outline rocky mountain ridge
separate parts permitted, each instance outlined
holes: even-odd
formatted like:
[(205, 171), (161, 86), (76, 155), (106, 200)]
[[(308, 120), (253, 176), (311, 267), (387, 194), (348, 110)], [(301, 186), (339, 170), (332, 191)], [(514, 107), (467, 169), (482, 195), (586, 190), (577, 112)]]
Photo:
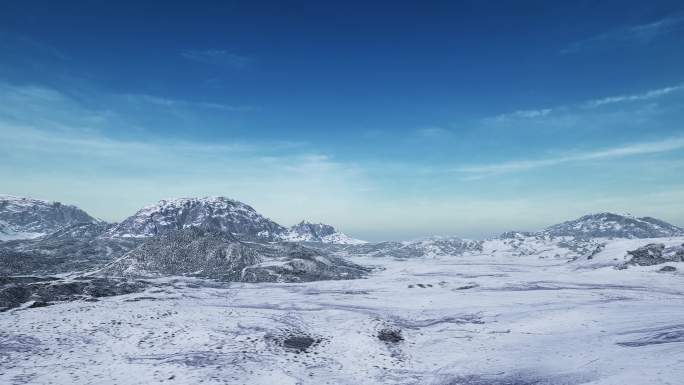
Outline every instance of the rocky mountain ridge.
[(57, 202), (6, 195), (0, 195), (0, 241), (35, 238), (47, 235), (73, 225), (80, 224), (97, 224), (103, 222), (92, 217), (82, 210), (74, 206), (66, 205)]
[[(75, 220), (63, 220), (50, 232), (26, 239), (14, 239), (0, 242), (0, 275), (7, 276), (30, 274), (46, 275), (93, 271), (103, 275), (129, 278), (158, 277), (176, 275), (231, 281), (299, 281), (358, 278), (364, 274), (364, 268), (330, 255), (326, 251), (298, 246), (297, 243), (348, 243), (361, 242), (338, 232), (331, 226), (322, 224), (312, 225), (305, 222), (288, 229), (257, 213), (252, 207), (238, 201), (221, 197), (166, 199), (142, 209), (119, 224), (108, 224), (86, 215)], [(20, 226), (25, 217), (35, 215), (36, 203), (27, 199), (15, 198), (23, 205), (8, 206), (6, 218), (17, 218)], [(61, 208), (78, 209), (56, 203), (38, 201), (40, 210), (46, 205)]]
[(241, 202), (223, 197), (206, 197), (202, 198), (183, 198), (164, 200), (144, 208), (107, 231), (105, 235), (111, 237), (149, 237), (189, 228), (198, 228), (206, 230), (231, 234), (240, 240), (268, 242), (286, 241), (293, 242), (314, 242), (344, 244), (357, 244), (365, 242), (350, 237), (338, 231), (332, 226), (320, 223), (316, 224), (304, 221), (289, 228), (283, 226), (260, 214), (250, 206)]
[(221, 281), (268, 282), (299, 282), (304, 281), (360, 278), (367, 270), (362, 267), (335, 257), (330, 256), (321, 251), (290, 243), (278, 244), (244, 243), (229, 234), (192, 227), (166, 233), (146, 240), (139, 246), (97, 272), (98, 275), (133, 278), (154, 278), (166, 276), (185, 276), (216, 279)]
[(250, 206), (238, 201), (222, 197), (207, 197), (203, 198), (185, 198), (162, 200), (155, 204), (145, 207), (107, 231), (106, 235), (113, 237), (150, 237), (193, 227), (216, 232), (228, 233), (245, 240), (273, 241), (278, 239), (280, 235), (286, 232), (286, 228), (263, 216)]
[(108, 266), (107, 274), (113, 275), (151, 277), (177, 274), (225, 280), (280, 280), (335, 279), (355, 276), (346, 270), (344, 258), (360, 256), (401, 259), (502, 253), (512, 256), (538, 255), (545, 258), (576, 259), (588, 258), (600, 252), (606, 238), (633, 239), (668, 237), (684, 235), (681, 228), (650, 217), (637, 218), (608, 213), (591, 214), (552, 226), (538, 232), (511, 231), (491, 240), (471, 240), (454, 237), (430, 237), (411, 241), (368, 243), (349, 237), (329, 225), (304, 221), (287, 228), (263, 216), (250, 206), (235, 200), (219, 197), (168, 199), (143, 208), (119, 224), (109, 224), (95, 219), (78, 208), (54, 202), (12, 197), (3, 199), (0, 213), (4, 226), (24, 232), (13, 235), (30, 234), (29, 239), (13, 239), (0, 242), (0, 275), (43, 274), (59, 274), (77, 271), (93, 271)]

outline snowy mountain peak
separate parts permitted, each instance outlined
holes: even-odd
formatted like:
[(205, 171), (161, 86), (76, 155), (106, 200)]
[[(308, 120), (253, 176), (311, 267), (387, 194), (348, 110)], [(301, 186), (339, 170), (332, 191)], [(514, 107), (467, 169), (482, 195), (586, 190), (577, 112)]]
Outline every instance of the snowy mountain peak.
[(40, 237), (79, 223), (89, 223), (96, 224), (101, 222), (77, 207), (51, 201), (7, 195), (0, 195), (0, 240), (21, 239), (27, 239)]
[(309, 234), (315, 237), (322, 237), (327, 236), (333, 234), (337, 232), (333, 226), (321, 223), (314, 224), (303, 220), (298, 224), (291, 227), (290, 230), (296, 232), (303, 234)]
[(299, 242), (316, 242), (336, 244), (362, 244), (367, 242), (361, 240), (355, 239), (337, 231), (333, 226), (321, 223), (312, 223), (303, 220), (303, 221), (289, 228), (287, 233), (283, 234), (281, 238), (286, 241)]
[(624, 215), (606, 212), (601, 213), (589, 214), (574, 220), (568, 221), (548, 227), (542, 233), (546, 235), (557, 236), (591, 237), (596, 238), (600, 237), (621, 238), (645, 238), (668, 237), (684, 235), (684, 230), (661, 220), (649, 217), (636, 218), (628, 214)]
[(304, 221), (288, 229), (263, 216), (250, 206), (239, 201), (223, 197), (205, 197), (203, 198), (181, 198), (160, 200), (157, 204), (144, 207), (136, 213), (108, 231), (107, 235), (111, 237), (149, 237), (189, 228), (198, 228), (211, 231), (231, 234), (241, 240), (271, 241), (314, 242), (349, 244), (364, 243), (336, 231), (334, 227), (321, 223), (315, 224)]
[(252, 240), (276, 240), (280, 234), (286, 232), (285, 228), (258, 213), (251, 206), (235, 200), (223, 197), (205, 197), (203, 198), (182, 198), (161, 200), (156, 204), (145, 207), (110, 230), (107, 235), (118, 237), (147, 237), (192, 227), (232, 234), (241, 239)]

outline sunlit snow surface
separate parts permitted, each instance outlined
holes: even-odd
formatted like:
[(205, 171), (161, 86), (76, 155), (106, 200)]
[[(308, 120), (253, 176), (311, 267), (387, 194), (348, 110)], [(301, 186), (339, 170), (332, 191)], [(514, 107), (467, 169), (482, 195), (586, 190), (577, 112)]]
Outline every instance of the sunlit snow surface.
[[(657, 272), (663, 265), (615, 270), (613, 266), (624, 261), (624, 252), (654, 240), (612, 241), (590, 260), (571, 260), (548, 248), (529, 255), (512, 255), (503, 244), (487, 243), (481, 253), (461, 256), (397, 260), (390, 258), (350, 257), (353, 262), (378, 267), (367, 279), (289, 284), (222, 284), (192, 279), (165, 279), (145, 292), (101, 299), (97, 302), (73, 302), (32, 309), (17, 309), (0, 314), (0, 384), (347, 384), (558, 385), (593, 384), (682, 384), (684, 369), (684, 263), (668, 263), (679, 272)], [(283, 342), (292, 336), (309, 337), (313, 343), (306, 349), (297, 349)], [(383, 329), (399, 330), (403, 341), (380, 341), (377, 334)], [(684, 238), (665, 240), (666, 244), (682, 244)]]

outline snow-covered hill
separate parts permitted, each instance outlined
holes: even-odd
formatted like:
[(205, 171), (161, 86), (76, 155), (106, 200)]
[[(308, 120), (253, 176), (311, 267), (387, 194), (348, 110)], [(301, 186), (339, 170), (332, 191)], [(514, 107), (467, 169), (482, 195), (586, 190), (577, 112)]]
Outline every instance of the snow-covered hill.
[(316, 224), (305, 221), (303, 221), (288, 229), (288, 231), (281, 236), (282, 240), (294, 242), (316, 242), (334, 244), (363, 244), (367, 242), (350, 237), (336, 230), (333, 226), (320, 223)]
[(82, 224), (96, 224), (101, 222), (92, 217), (82, 210), (74, 206), (64, 205), (58, 202), (54, 202), (8, 195), (0, 195), (0, 241), (35, 238), (49, 234), (73, 225)]
[(0, 243), (0, 276), (7, 275), (48, 275), (79, 272), (99, 268), (132, 249), (141, 242), (141, 238), (113, 238), (99, 236), (112, 225), (104, 223), (79, 223), (61, 229), (47, 235), (32, 239), (12, 240)]
[(542, 233), (552, 236), (567, 236), (591, 238), (645, 238), (668, 237), (679, 236), (684, 235), (684, 229), (678, 227), (657, 219), (649, 217), (636, 218), (632, 216), (615, 214), (606, 212), (586, 215), (574, 220), (568, 221), (548, 227)]
[(185, 229), (164, 233), (148, 239), (138, 247), (96, 273), (98, 275), (141, 278), (152, 278), (170, 276), (186, 276), (216, 279), (222, 281), (265, 282), (293, 282), (338, 279), (350, 279), (359, 278), (365, 274), (366, 269), (338, 258), (329, 256), (319, 250), (311, 249), (295, 244), (275, 244), (245, 243), (239, 241), (230, 234), (190, 227)]
[(482, 252), (483, 241), (471, 240), (454, 237), (443, 237), (435, 236), (410, 241), (398, 242), (391, 241), (387, 242), (344, 245), (335, 245), (330, 247), (339, 255), (347, 256), (388, 257), (402, 259), (425, 257), (454, 256), (458, 256), (468, 253), (472, 254)]
[(425, 256), (439, 256), (460, 255), (467, 252), (478, 252), (482, 250), (482, 241), (471, 240), (454, 237), (444, 237), (434, 236), (406, 242), (402, 242), (401, 250), (407, 251), (416, 254), (421, 254)]

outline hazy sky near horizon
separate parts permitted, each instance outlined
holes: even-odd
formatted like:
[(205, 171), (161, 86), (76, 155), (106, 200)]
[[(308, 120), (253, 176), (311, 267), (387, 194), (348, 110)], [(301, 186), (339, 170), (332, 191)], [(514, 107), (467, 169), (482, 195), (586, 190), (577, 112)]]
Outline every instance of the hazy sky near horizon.
[(304, 219), (329, 223), (356, 237), (372, 240), (413, 238), (432, 234), (480, 237), (511, 229), (533, 230), (590, 212), (611, 211), (658, 217), (684, 226), (684, 4), (680, 1), (582, 1), (572, 2), (516, 1), (313, 2), (220, 1), (188, 2), (29, 1), (0, 3), (0, 192), (72, 203), (105, 220), (117, 221), (162, 198), (221, 195), (247, 202), (265, 215), (287, 226)]

